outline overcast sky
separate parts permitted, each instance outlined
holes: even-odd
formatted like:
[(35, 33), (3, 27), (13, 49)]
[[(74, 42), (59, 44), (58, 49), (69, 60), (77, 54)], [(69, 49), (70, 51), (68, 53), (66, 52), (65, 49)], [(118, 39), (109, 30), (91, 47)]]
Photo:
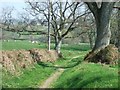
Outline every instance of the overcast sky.
[[(23, 12), (24, 10), (22, 9), (27, 7), (26, 6), (25, 1), (27, 0), (0, 0), (0, 16), (2, 13), (2, 9), (5, 8), (9, 8), (14, 7), (15, 8), (14, 13), (14, 17), (17, 17), (18, 13), (19, 12)], [(37, 1), (41, 1), (42, 2), (47, 0), (35, 0)]]
[[(26, 7), (25, 1), (27, 0), (0, 0), (0, 16), (2, 13), (2, 9), (5, 8), (9, 8), (14, 7), (15, 8), (14, 13), (14, 17), (17, 17), (18, 13), (19, 12), (23, 12), (24, 10), (22, 9)], [(42, 2), (47, 0), (34, 0), (37, 1), (41, 1)], [(52, 0), (50, 1), (54, 1), (56, 0)], [(57, 1), (58, 1), (59, 0), (57, 0)], [(66, 0), (64, 0), (64, 1), (65, 1)]]
[(15, 17), (16, 18), (18, 14), (18, 12), (22, 12), (24, 10), (22, 9), (26, 7), (25, 0), (0, 0), (0, 14), (2, 14), (2, 10), (3, 8), (7, 9), (5, 8), (10, 8), (14, 7), (15, 8), (14, 11), (13, 17)]
[(26, 6), (25, 3), (25, 1), (23, 0), (0, 0), (0, 9), (2, 7), (3, 8), (8, 7), (12, 7), (13, 6), (18, 10), (20, 10)]
[[(26, 0), (0, 0), (0, 14), (2, 14), (2, 10), (3, 8), (7, 8), (7, 7), (14, 7), (15, 8), (15, 11), (14, 11), (14, 16), (17, 16), (18, 12), (22, 12), (24, 7), (25, 8), (26, 6), (25, 2)], [(35, 1), (41, 1), (42, 2), (47, 0), (35, 0)], [(79, 1), (79, 0), (68, 0), (68, 1)], [(56, 0), (51, 0), (51, 1), (56, 1)], [(66, 1), (66, 0), (61, 0), (61, 1)], [(101, 0), (97, 0), (97, 1), (101, 1)], [(91, 0), (88, 0), (91, 1)], [(57, 0), (57, 1), (59, 1)], [(104, 0), (103, 0), (104, 1)], [(115, 0), (114, 1), (115, 1)]]

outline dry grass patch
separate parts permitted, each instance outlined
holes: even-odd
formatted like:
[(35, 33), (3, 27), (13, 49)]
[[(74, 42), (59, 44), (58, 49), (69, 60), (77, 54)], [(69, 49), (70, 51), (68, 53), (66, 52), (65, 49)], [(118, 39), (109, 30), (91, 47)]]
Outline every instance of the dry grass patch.
[(52, 51), (51, 49), (51, 51), (39, 49), (32, 49), (30, 50), (15, 50), (9, 51), (5, 50), (7, 51), (2, 51), (2, 55), (0, 63), (2, 63), (3, 69), (8, 72), (14, 75), (19, 74), (21, 73), (22, 69), (29, 68), (32, 66), (34, 66), (34, 64), (40, 61), (43, 62), (50, 61), (48, 62), (53, 62), (53, 61), (57, 60), (58, 56), (56, 52), (57, 51)]

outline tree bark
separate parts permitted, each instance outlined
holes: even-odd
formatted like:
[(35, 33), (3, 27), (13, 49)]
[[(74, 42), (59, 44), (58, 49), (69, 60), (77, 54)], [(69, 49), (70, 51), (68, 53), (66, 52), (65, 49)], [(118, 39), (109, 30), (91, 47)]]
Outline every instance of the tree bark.
[(101, 8), (98, 8), (96, 3), (94, 1), (93, 3), (89, 2), (90, 3), (86, 3), (90, 9), (93, 14), (95, 18), (96, 24), (97, 34), (95, 42), (95, 45), (92, 51), (98, 50), (98, 51), (102, 49), (103, 48), (105, 48), (108, 44), (109, 46), (111, 34), (110, 27), (110, 18), (114, 4), (114, 2), (102, 2), (101, 4)]
[(94, 45), (93, 52), (95, 50), (105, 48), (108, 44), (109, 46), (111, 34), (110, 27), (110, 12), (107, 12), (107, 9), (106, 11), (105, 9), (106, 12), (104, 12), (104, 9), (103, 11), (100, 11), (100, 14), (96, 17), (96, 21), (97, 35), (95, 42), (95, 47)]
[(56, 41), (55, 42), (55, 49), (59, 55), (60, 53), (61, 55), (61, 48), (62, 40), (61, 39)]

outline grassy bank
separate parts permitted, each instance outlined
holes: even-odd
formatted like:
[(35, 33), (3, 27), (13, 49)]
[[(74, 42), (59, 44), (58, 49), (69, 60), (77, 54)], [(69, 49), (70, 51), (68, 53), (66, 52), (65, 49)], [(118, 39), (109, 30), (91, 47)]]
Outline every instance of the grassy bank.
[(26, 88), (27, 87), (28, 88), (32, 87), (33, 88), (37, 88), (35, 87), (39, 88), (40, 84), (50, 76), (52, 72), (53, 73), (55, 70), (55, 68), (50, 68), (41, 66), (37, 64), (35, 64), (34, 68), (28, 69), (23, 71), (23, 72), (24, 73), (19, 76), (14, 76), (6, 72), (3, 72), (2, 82), (2, 86), (5, 88)]
[(70, 68), (63, 73), (59, 78), (52, 86), (52, 87), (57, 88), (61, 88), (59, 87), (66, 88), (118, 88), (118, 68), (109, 67), (108, 65), (103, 66), (99, 64), (90, 63), (84, 62), (82, 62), (82, 63), (72, 68)]

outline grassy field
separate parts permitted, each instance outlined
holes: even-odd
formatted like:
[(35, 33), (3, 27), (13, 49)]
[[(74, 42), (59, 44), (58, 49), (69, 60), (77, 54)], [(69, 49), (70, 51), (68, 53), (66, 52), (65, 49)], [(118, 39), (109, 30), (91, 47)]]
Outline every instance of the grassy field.
[[(48, 63), (36, 64), (35, 67), (29, 70), (24, 70), (24, 73), (18, 77), (12, 76), (4, 72), (3, 73), (3, 84), (2, 82), (3, 87), (18, 87), (16, 88), (23, 87), (33, 87), (31, 88), (37, 87), (46, 79), (57, 69), (55, 66), (64, 68), (66, 69), (62, 75), (61, 75), (57, 81), (52, 84), (52, 87), (59, 88), (99, 88), (117, 88), (118, 86), (118, 68), (116, 67), (111, 67), (108, 65), (95, 64), (91, 63), (83, 62), (83, 59), (85, 55), (89, 52), (90, 48), (88, 44), (72, 45), (66, 45), (66, 44), (62, 46), (62, 51), (64, 58), (60, 59), (53, 63)], [(47, 44), (43, 43), (37, 44), (33, 44), (27, 41), (19, 41), (13, 42), (15, 41), (11, 41), (7, 42), (1, 42), (0, 43), (2, 43), (2, 49), (5, 50), (11, 50), (15, 49), (17, 50), (21, 49), (25, 49), (27, 50), (33, 48), (42, 48), (46, 49), (47, 48)], [(53, 43), (51, 46), (53, 50)], [(74, 58), (75, 57), (77, 58)]]
[(2, 43), (2, 50), (11, 50), (16, 49), (14, 50), (24, 49), (28, 50), (34, 48), (46, 48), (47, 46), (47, 45), (43, 43), (41, 44), (36, 43), (32, 43), (28, 41), (21, 41), (17, 40), (16, 42), (12, 40), (9, 40), (9, 42), (5, 41), (2, 42), (1, 40), (0, 43)]

